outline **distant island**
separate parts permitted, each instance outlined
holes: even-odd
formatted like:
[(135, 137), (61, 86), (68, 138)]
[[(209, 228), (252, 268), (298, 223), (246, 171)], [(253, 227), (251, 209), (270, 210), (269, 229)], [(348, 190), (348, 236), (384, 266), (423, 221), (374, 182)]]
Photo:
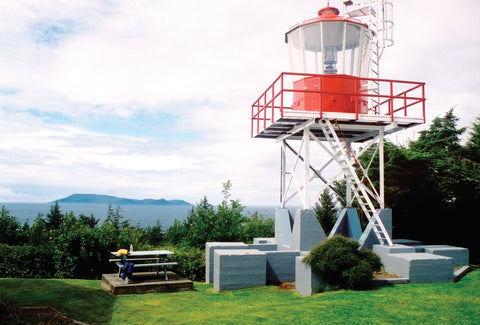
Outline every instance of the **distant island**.
[(154, 199), (143, 199), (141, 200), (124, 198), (106, 195), (88, 194), (74, 194), (69, 196), (52, 202), (65, 203), (74, 203), (97, 204), (127, 205), (161, 205), (180, 206), (193, 205), (183, 200), (176, 200)]

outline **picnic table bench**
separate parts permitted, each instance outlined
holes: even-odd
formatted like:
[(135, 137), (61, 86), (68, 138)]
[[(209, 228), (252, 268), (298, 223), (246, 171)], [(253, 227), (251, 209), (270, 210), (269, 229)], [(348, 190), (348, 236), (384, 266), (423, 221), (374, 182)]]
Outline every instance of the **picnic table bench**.
[(163, 267), (164, 272), (165, 280), (168, 280), (167, 268), (179, 264), (176, 262), (166, 262), (166, 258), (171, 257), (169, 256), (175, 253), (167, 250), (155, 250), (151, 251), (131, 251), (126, 255), (122, 255), (117, 252), (111, 252), (111, 254), (119, 258), (109, 260), (110, 262), (114, 262), (118, 268), (118, 275), (120, 278), (122, 270), (124, 270), (124, 262), (133, 262), (133, 269), (144, 268), (154, 268), (157, 276), (159, 275), (159, 268)]

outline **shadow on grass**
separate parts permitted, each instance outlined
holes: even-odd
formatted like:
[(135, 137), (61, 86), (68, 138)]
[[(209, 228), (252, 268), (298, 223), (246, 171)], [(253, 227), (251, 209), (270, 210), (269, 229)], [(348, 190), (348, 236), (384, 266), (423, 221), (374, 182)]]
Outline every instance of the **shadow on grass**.
[(0, 297), (4, 297), (8, 296), (8, 303), (13, 304), (16, 308), (34, 306), (51, 306), (62, 313), (65, 316), (72, 319), (90, 324), (102, 324), (107, 323), (111, 320), (116, 297), (108, 293), (102, 289), (98, 280), (60, 280), (38, 279), (0, 279)]

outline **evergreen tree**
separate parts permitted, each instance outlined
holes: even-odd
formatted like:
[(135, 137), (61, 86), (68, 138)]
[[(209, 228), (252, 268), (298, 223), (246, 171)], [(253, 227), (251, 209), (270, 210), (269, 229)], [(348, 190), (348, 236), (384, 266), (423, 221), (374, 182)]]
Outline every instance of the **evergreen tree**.
[(224, 197), (222, 203), (218, 206), (216, 216), (214, 227), (215, 231), (215, 241), (238, 241), (241, 237), (243, 223), (247, 220), (242, 215), (244, 208), (241, 204), (239, 199), (233, 200), (230, 199), (231, 196), (230, 191), (232, 186), (230, 180), (222, 184), (223, 188), (222, 193)]
[(57, 229), (60, 225), (64, 217), (61, 210), (59, 205), (56, 201), (55, 204), (51, 206), (51, 208), (47, 216), (46, 224), (48, 229)]
[(186, 243), (191, 246), (200, 248), (204, 246), (206, 242), (213, 241), (215, 231), (214, 226), (215, 212), (212, 205), (211, 205), (208, 200), (204, 195), (203, 199), (192, 208), (188, 214), (183, 224)]
[(335, 206), (334, 198), (330, 194), (328, 189), (325, 189), (320, 196), (318, 200), (315, 204), (314, 209), (315, 214), (322, 228), (327, 236), (333, 228), (334, 225), (337, 218), (337, 210)]
[(474, 164), (475, 168), (479, 168), (478, 167), (480, 163), (480, 117), (476, 117), (476, 122), (472, 123), (472, 129), (470, 133), (470, 136), (466, 144), (466, 154), (465, 154)]
[(434, 119), (429, 129), (421, 131), (419, 139), (410, 143), (409, 153), (412, 158), (419, 158), (426, 161), (430, 172), (434, 178), (439, 190), (442, 194), (444, 203), (455, 201), (458, 193), (458, 188), (465, 179), (469, 171), (465, 169), (463, 151), (460, 141), (460, 136), (465, 132), (465, 128), (457, 128), (458, 119), (453, 113), (453, 107), (442, 118), (438, 117)]
[(254, 238), (270, 238), (274, 237), (274, 229), (275, 223), (273, 218), (267, 218), (262, 214), (259, 215), (256, 211), (255, 213), (247, 218), (243, 226), (242, 233), (242, 238), (239, 240), (246, 243), (251, 243)]
[(111, 204), (109, 204), (107, 211), (107, 215), (105, 220), (104, 223), (110, 223), (114, 228), (118, 230), (118, 229), (125, 228), (130, 226), (129, 221), (130, 220), (123, 220), (125, 219), (123, 215), (121, 213), (121, 206), (117, 206), (114, 210)]
[(12, 245), (19, 245), (18, 241), (20, 238), (22, 230), (21, 226), (16, 217), (10, 215), (10, 212), (3, 205), (0, 211), (0, 243)]
[(176, 219), (175, 218), (172, 224), (167, 230), (165, 234), (165, 239), (164, 237), (165, 242), (174, 245), (179, 245), (185, 243), (186, 231), (185, 225)]
[(159, 220), (157, 220), (155, 224), (152, 226), (147, 227), (145, 231), (145, 239), (147, 243), (151, 245), (156, 246), (160, 245), (163, 241), (164, 237), (161, 224)]

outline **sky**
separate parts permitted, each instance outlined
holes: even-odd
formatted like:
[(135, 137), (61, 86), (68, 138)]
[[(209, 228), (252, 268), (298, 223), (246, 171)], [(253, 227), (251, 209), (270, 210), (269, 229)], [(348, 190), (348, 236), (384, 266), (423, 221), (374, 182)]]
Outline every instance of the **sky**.
[[(152, 198), (181, 199), (194, 203), (206, 196), (215, 205), (222, 200), (222, 184), (228, 180), (232, 182), (231, 195), (245, 205), (279, 205), (280, 149), (275, 141), (250, 138), (251, 104), (282, 71), (290, 71), (284, 34), (294, 25), (312, 17), (328, 2), (317, 0), (135, 0), (0, 0), (0, 202), (49, 202), (76, 193), (105, 194), (138, 199)], [(480, 11), (480, 2), (475, 0), (393, 0), (394, 46), (385, 49), (380, 65), (381, 78), (426, 81), (427, 124), (392, 135), (391, 140), (401, 143), (414, 138), (433, 118), (444, 115), (451, 106), (460, 119), (459, 126), (469, 126), (480, 113), (480, 21), (477, 16)], [(330, 5), (342, 8), (342, 2), (331, 0)]]

